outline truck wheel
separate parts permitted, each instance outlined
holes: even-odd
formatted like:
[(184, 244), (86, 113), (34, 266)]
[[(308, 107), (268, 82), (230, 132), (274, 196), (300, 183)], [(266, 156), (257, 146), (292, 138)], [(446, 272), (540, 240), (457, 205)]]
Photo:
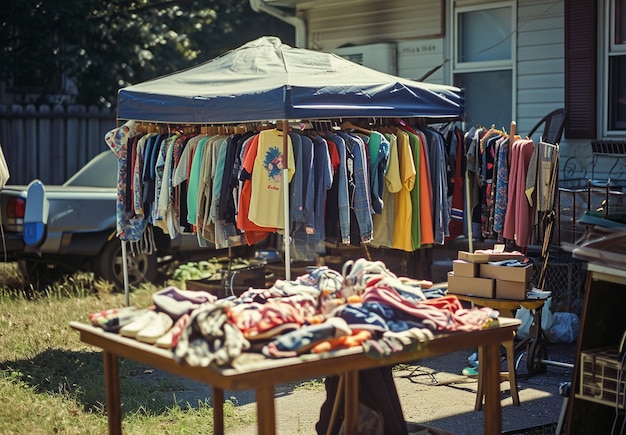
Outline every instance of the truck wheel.
[[(123, 265), (121, 243), (117, 238), (108, 242), (104, 247), (98, 256), (94, 259), (93, 268), (96, 279), (100, 278), (111, 282), (121, 291), (124, 287)], [(129, 285), (137, 285), (143, 282), (154, 282), (157, 277), (157, 259), (156, 254), (149, 255), (144, 253), (134, 255), (127, 249), (128, 279)]]

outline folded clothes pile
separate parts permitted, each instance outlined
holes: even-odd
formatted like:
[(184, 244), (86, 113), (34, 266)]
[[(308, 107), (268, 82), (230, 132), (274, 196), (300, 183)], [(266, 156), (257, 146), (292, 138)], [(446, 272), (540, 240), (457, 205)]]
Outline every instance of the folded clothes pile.
[(425, 345), (439, 333), (444, 332), (477, 330), (488, 326), (498, 316), (498, 312), (486, 307), (466, 309), (456, 297), (431, 288), (431, 283), (395, 276), (382, 262), (359, 259), (347, 261), (341, 274), (323, 265), (293, 280), (278, 280), (269, 288), (250, 288), (237, 297), (218, 298), (209, 292), (184, 290), (171, 286), (153, 294), (153, 306), (143, 309), (126, 307), (90, 314), (90, 320), (94, 326), (146, 343), (172, 350), (175, 359), (181, 363), (194, 366), (216, 366), (236, 365), (237, 360), (253, 353), (263, 358), (282, 358), (360, 346), (368, 356), (377, 357)]

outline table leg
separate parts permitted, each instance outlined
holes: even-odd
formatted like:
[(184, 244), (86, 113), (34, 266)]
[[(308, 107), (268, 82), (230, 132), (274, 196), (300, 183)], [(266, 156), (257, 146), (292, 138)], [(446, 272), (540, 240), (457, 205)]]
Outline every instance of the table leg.
[[(329, 426), (328, 424), (326, 435), (331, 435), (334, 426), (337, 420), (339, 413), (340, 406), (344, 403), (344, 383), (345, 379), (343, 375), (338, 376), (338, 383), (330, 419)], [(345, 410), (345, 404), (344, 407)]]
[(346, 435), (356, 435), (357, 431), (359, 398), (359, 380), (358, 371), (352, 371), (344, 373), (345, 404), (344, 402), (345, 410), (345, 415), (344, 422)]
[(264, 387), (256, 390), (257, 412), (257, 417), (258, 435), (272, 435), (276, 433), (276, 427), (275, 404), (274, 399), (275, 393), (273, 387)]
[(502, 428), (502, 415), (500, 391), (500, 353), (499, 344), (490, 344), (482, 347), (482, 354), (484, 358), (480, 362), (480, 372), (482, 376), (483, 386), (483, 390), (485, 395), (484, 414), (484, 433), (487, 435), (497, 435), (501, 434)]
[(515, 335), (512, 333), (512, 338), (503, 343), (505, 347), (506, 351), (507, 364), (508, 370), (508, 379), (510, 387), (510, 392), (513, 403), (516, 406), (520, 406), (519, 394), (518, 391), (516, 369), (515, 365), (514, 339)]
[(103, 351), (104, 367), (104, 379), (105, 385), (106, 407), (108, 418), (109, 435), (122, 435), (121, 412), (120, 391), (118, 357), (111, 352)]
[(483, 409), (484, 389), (484, 371), (481, 366), (481, 361), (483, 361), (485, 357), (483, 354), (483, 348), (479, 347), (477, 352), (478, 356), (479, 366), (478, 376), (477, 389), (475, 404), (475, 411), (480, 411)]
[(224, 390), (214, 387), (212, 389), (213, 415), (214, 425), (214, 435), (223, 435), (224, 433)]

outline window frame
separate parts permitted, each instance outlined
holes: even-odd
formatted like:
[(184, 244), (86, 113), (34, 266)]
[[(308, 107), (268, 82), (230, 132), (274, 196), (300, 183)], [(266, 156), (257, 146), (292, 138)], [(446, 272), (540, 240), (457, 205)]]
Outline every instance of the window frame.
[[(479, 72), (510, 71), (511, 75), (511, 111), (512, 119), (516, 119), (517, 99), (517, 33), (515, 30), (517, 26), (517, 0), (501, 0), (490, 2), (485, 2), (477, 3), (472, 0), (450, 0), (449, 5), (451, 13), (451, 20), (450, 27), (451, 31), (450, 46), (450, 50), (452, 61), (450, 71), (450, 82), (455, 84), (455, 76), (459, 74)], [(510, 8), (511, 13), (510, 32), (508, 39), (511, 46), (511, 58), (507, 60), (464, 62), (459, 62), (459, 46), (458, 42), (460, 15), (469, 12), (486, 10), (500, 8)]]
[[(626, 53), (626, 35), (622, 35), (625, 42), (619, 44), (615, 42), (615, 36), (617, 31), (616, 24), (617, 13), (615, 13), (616, 9), (616, 2), (619, 0), (611, 0), (609, 14), (607, 18), (609, 22), (609, 26), (607, 26), (610, 32), (608, 37), (609, 43), (609, 52), (614, 53), (623, 52), (621, 53)], [(623, 4), (621, 6), (626, 9), (626, 1), (622, 0)], [(624, 15), (626, 20), (626, 11), (621, 15)]]
[[(601, 27), (605, 29), (602, 37), (603, 45), (602, 43), (603, 62), (600, 63), (600, 69), (599, 73), (602, 78), (601, 91), (601, 114), (602, 136), (607, 138), (622, 137), (626, 134), (626, 121), (624, 121), (623, 127), (617, 126), (612, 129), (611, 122), (611, 114), (615, 103), (611, 98), (611, 62), (614, 57), (626, 57), (626, 42), (619, 44), (615, 42), (616, 30), (616, 2), (620, 0), (610, 0), (607, 8), (602, 3), (604, 2), (599, 2), (605, 9), (599, 16), (603, 17), (604, 23), (609, 24)], [(622, 6), (626, 8), (626, 1)], [(626, 39), (625, 34), (622, 39)]]

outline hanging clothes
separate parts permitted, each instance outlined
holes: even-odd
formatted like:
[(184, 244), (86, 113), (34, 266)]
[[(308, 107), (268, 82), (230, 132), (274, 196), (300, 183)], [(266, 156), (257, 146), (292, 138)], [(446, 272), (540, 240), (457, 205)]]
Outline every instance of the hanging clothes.
[[(497, 171), (502, 169), (503, 164), (507, 168), (506, 162), (500, 162), (500, 150), (503, 145), (509, 143), (509, 135), (503, 134), (492, 142), (493, 150), (489, 152), (493, 154), (491, 167), (487, 172), (489, 178), (487, 179), (488, 187), (484, 205), (483, 238), (495, 238), (499, 237), (494, 228), (496, 213), (496, 195), (498, 190), (500, 190), (499, 182), (503, 182), (501, 175)], [(508, 158), (508, 152), (505, 157)], [(508, 180), (507, 182), (507, 190), (508, 188)]]
[(411, 236), (412, 212), (411, 192), (415, 183), (417, 171), (416, 172), (415, 162), (410, 145), (409, 135), (405, 131), (398, 129), (396, 133), (398, 140), (398, 156), (400, 164), (400, 175), (402, 183), (402, 187), (400, 191), (395, 194), (394, 201), (395, 213), (393, 239), (393, 248), (403, 250), (409, 252), (413, 251), (413, 244)]
[(297, 134), (301, 142), (301, 155), (302, 165), (296, 167), (296, 173), (301, 173), (301, 178), (292, 179), (292, 189), (296, 190), (302, 198), (300, 208), (292, 218), (294, 225), (292, 232), (298, 240), (307, 241), (306, 230), (307, 226), (312, 226), (314, 217), (315, 185), (314, 158), (314, 146), (313, 141), (309, 136)]
[[(331, 188), (333, 179), (333, 174), (328, 142), (318, 134), (313, 140), (313, 155), (314, 191), (313, 212), (310, 219), (307, 223), (306, 232), (309, 242), (316, 243), (325, 240), (325, 212), (327, 195), (327, 191)], [(337, 156), (336, 146), (333, 154)]]
[(536, 211), (540, 212), (551, 211), (554, 205), (555, 181), (555, 170), (557, 169), (559, 152), (558, 145), (549, 144), (544, 142), (539, 142), (535, 147), (529, 163), (525, 192), (530, 204), (536, 206)]
[(351, 232), (354, 232), (356, 240), (355, 244), (371, 242), (373, 232), (372, 211), (369, 189), (369, 175), (368, 162), (365, 145), (363, 141), (358, 135), (339, 132), (338, 134), (343, 138), (346, 144), (346, 165), (348, 174), (348, 188), (350, 209), (353, 214), (351, 218), (355, 224), (351, 226)]
[(239, 198), (239, 212), (237, 215), (237, 227), (243, 231), (247, 244), (251, 245), (266, 238), (270, 233), (278, 231), (276, 227), (263, 227), (256, 224), (249, 218), (249, 211), (251, 207), (252, 187), (252, 173), (256, 159), (260, 135), (256, 135), (251, 142), (245, 149), (242, 158), (242, 166), (239, 178), (243, 182)]
[[(326, 241), (357, 245), (364, 243), (411, 252), (437, 243), (445, 232), (446, 213), (450, 213), (445, 191), (447, 152), (441, 151), (445, 144), (444, 136), (431, 129), (415, 129), (405, 125), (391, 131), (384, 127), (385, 133), (376, 130), (346, 131), (290, 131), (288, 136), (289, 156), (290, 235), (293, 239), (318, 248)], [(201, 247), (212, 243), (218, 249), (241, 243), (253, 244), (284, 227), (282, 168), (282, 131), (272, 129), (243, 134), (237, 133), (227, 135), (191, 132), (188, 128), (170, 127), (167, 133), (148, 133), (127, 138), (126, 151), (129, 157), (129, 172), (125, 172), (125, 188), (120, 190), (125, 213), (159, 227), (172, 238), (183, 232), (195, 232)]]
[(199, 183), (200, 176), (200, 171), (204, 157), (204, 151), (206, 146), (209, 141), (210, 137), (203, 137), (198, 143), (192, 157), (188, 178), (187, 205), (188, 210), (187, 213), (187, 221), (194, 226), (197, 224), (198, 201), (200, 182)]
[(4, 187), (8, 181), (10, 177), (10, 173), (1, 145), (0, 148), (0, 189)]
[(463, 139), (461, 131), (456, 125), (452, 130), (450, 137), (451, 163), (454, 169), (454, 176), (452, 180), (452, 194), (450, 208), (450, 216), (451, 220), (449, 226), (449, 238), (454, 239), (463, 234), (464, 230), (464, 177), (461, 175), (465, 173), (465, 168), (463, 156)]
[(489, 238), (491, 234), (489, 226), (490, 214), (492, 207), (492, 197), (495, 159), (498, 142), (504, 137), (499, 131), (493, 129), (481, 139), (481, 157), (482, 161), (481, 166), (480, 184), (481, 190), (481, 199), (482, 197), (480, 212), (481, 210), (481, 234), (483, 238)]
[[(187, 218), (188, 214), (188, 205), (187, 201), (189, 188), (188, 183), (192, 161), (197, 146), (199, 142), (207, 137), (206, 135), (199, 135), (190, 139), (182, 151), (178, 164), (174, 170), (173, 175), (172, 185), (178, 189), (178, 198), (175, 204), (177, 204), (179, 209), (178, 216), (180, 229), (185, 232), (192, 232), (193, 229)], [(146, 167), (148, 164), (144, 157), (144, 164), (143, 173), (150, 171)], [(147, 155), (149, 142), (147, 142), (145, 154)]]
[(420, 249), (422, 244), (421, 235), (422, 237), (421, 218), (421, 197), (423, 193), (422, 189), (424, 180), (422, 176), (422, 172), (424, 168), (423, 154), (422, 150), (425, 145), (421, 137), (416, 134), (418, 132), (405, 131), (408, 135), (415, 167), (416, 171), (415, 181), (411, 193), (411, 201), (412, 205), (411, 218), (411, 236), (412, 250)]
[(297, 231), (304, 221), (304, 193), (302, 188), (304, 172), (304, 164), (302, 158), (302, 135), (292, 132), (288, 132), (292, 143), (292, 148), (294, 156), (294, 162), (296, 170), (290, 184), (290, 193), (289, 197), (290, 213), (290, 227), (293, 232)]
[(348, 182), (348, 174), (346, 148), (346, 140), (341, 136), (333, 132), (326, 132), (324, 136), (335, 143), (339, 159), (337, 169), (333, 176), (333, 182), (328, 192), (328, 203), (326, 209), (326, 231), (327, 239), (332, 242), (339, 242), (345, 244), (350, 244), (350, 205)]
[[(481, 197), (479, 180), (480, 166), (480, 139), (486, 131), (482, 128), (471, 127), (465, 135), (466, 161), (466, 175), (468, 187), (467, 191), (466, 206), (468, 211), (468, 215), (465, 219), (472, 228), (474, 228), (474, 223), (480, 223), (480, 210), (479, 206)], [(471, 233), (476, 233), (473, 229)]]
[(215, 222), (211, 213), (211, 208), (213, 204), (215, 186), (218, 179), (215, 175), (216, 167), (216, 155), (221, 146), (223, 139), (213, 141), (209, 140), (205, 141), (200, 172), (198, 179), (200, 184), (198, 188), (197, 207), (196, 230), (198, 241), (201, 244), (207, 241), (216, 242), (217, 237), (216, 233)]
[(285, 157), (282, 150), (283, 144), (283, 132), (275, 129), (260, 131), (256, 154), (249, 154), (243, 165), (252, 175), (252, 189), (250, 201), (249, 219), (257, 225), (281, 229), (285, 228), (284, 216), (283, 169), (286, 162), (288, 166), (288, 181), (292, 178), (295, 168), (291, 140), (287, 136), (287, 141), (289, 161), (285, 162)]
[[(244, 240), (242, 234), (236, 226), (237, 204), (237, 199), (239, 195), (239, 183), (238, 176), (242, 163), (239, 156), (241, 149), (250, 137), (250, 134), (234, 134), (229, 136), (222, 143), (220, 149), (220, 158), (221, 156), (221, 148), (225, 147), (223, 159), (223, 168), (221, 180), (218, 192), (218, 186), (215, 186), (212, 204), (212, 219), (215, 221), (217, 241), (220, 242), (220, 246), (225, 247), (241, 244)], [(217, 164), (221, 164), (221, 157)]]
[(375, 247), (393, 247), (394, 220), (395, 212), (395, 194), (399, 192), (402, 188), (402, 182), (400, 174), (400, 166), (397, 145), (397, 135), (388, 132), (385, 136), (389, 144), (389, 155), (384, 175), (383, 204), (382, 213), (373, 215), (373, 238), (370, 244)]
[(116, 234), (121, 240), (135, 242), (141, 240), (144, 231), (147, 225), (146, 218), (136, 216), (133, 208), (132, 212), (127, 211), (125, 198), (126, 200), (128, 161), (128, 142), (134, 138), (137, 134), (135, 121), (128, 121), (120, 127), (110, 131), (105, 136), (105, 142), (118, 157), (118, 188), (116, 216)]
[(493, 231), (497, 236), (499, 241), (503, 241), (504, 222), (507, 208), (509, 183), (509, 174), (510, 170), (509, 163), (509, 149), (511, 140), (508, 138), (500, 144), (497, 155), (495, 174), (496, 183), (495, 188)]
[(376, 131), (372, 131), (369, 137), (368, 143), (370, 166), (370, 187), (371, 201), (373, 212), (377, 214), (382, 213), (383, 203), (382, 199), (384, 187), (384, 177), (389, 155), (389, 143), (383, 134)]
[(420, 240), (421, 246), (430, 246), (435, 243), (434, 230), (434, 217), (436, 204), (433, 201), (433, 190), (428, 147), (429, 147), (428, 140), (422, 131), (415, 132), (420, 138), (420, 165), (419, 170), (420, 184), (419, 182), (420, 190)]
[(434, 207), (433, 222), (434, 220), (434, 244), (444, 244), (445, 238), (449, 236), (449, 230), (450, 214), (447, 201), (447, 180), (446, 157), (445, 145), (442, 135), (429, 127), (423, 130), (426, 136), (429, 149), (428, 157), (431, 179), (431, 184), (433, 191), (432, 203)]
[(532, 223), (533, 208), (529, 203), (525, 192), (527, 175), (530, 160), (534, 150), (534, 144), (532, 140), (528, 139), (521, 139), (514, 142), (511, 149), (511, 165), (509, 179), (508, 199), (503, 232), (503, 237), (514, 241), (518, 247), (525, 248), (529, 244), (530, 230)]

